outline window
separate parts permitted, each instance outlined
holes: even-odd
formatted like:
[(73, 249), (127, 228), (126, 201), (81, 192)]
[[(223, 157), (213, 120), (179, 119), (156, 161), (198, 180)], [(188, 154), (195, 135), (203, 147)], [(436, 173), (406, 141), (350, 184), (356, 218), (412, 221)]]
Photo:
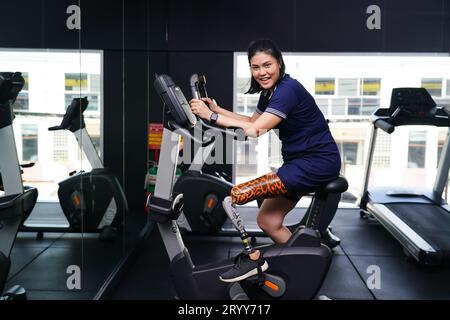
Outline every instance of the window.
[(424, 88), (429, 92), (431, 96), (441, 97), (442, 95), (442, 78), (423, 78), (421, 82), (421, 86)]
[(443, 91), (442, 97), (434, 97), (434, 99), (437, 105), (440, 106), (445, 107), (448, 109), (450, 109), (450, 79), (447, 79), (443, 82), (446, 84), (444, 90), (445, 88), (445, 94)]
[(66, 73), (65, 76), (65, 90), (70, 91), (78, 91), (78, 92), (87, 90), (88, 86), (87, 74), (85, 73)]
[[(99, 97), (98, 95), (88, 94), (81, 94), (81, 97), (87, 97), (89, 103), (87, 108), (86, 111), (95, 111), (99, 110), (99, 103), (98, 99)], [(80, 93), (71, 94), (66, 92), (65, 97), (65, 110), (67, 110), (67, 108), (71, 103), (74, 98), (80, 98)]]
[(337, 94), (340, 96), (356, 96), (358, 91), (358, 79), (354, 78), (351, 79), (341, 78), (339, 79), (338, 80), (338, 90)]
[(438, 166), (444, 144), (447, 137), (448, 131), (448, 129), (439, 129), (438, 133), (437, 150), (437, 158), (436, 167)]
[(333, 78), (316, 78), (315, 83), (315, 94), (318, 95), (334, 95), (335, 91), (335, 79)]
[(85, 95), (88, 99), (89, 103), (86, 111), (99, 111), (100, 80), (100, 76), (98, 74), (76, 73), (66, 73), (65, 76), (65, 109), (70, 105), (73, 98), (84, 97)]
[(245, 111), (245, 96), (243, 95), (239, 95), (237, 98), (236, 112), (240, 113), (244, 113)]
[(346, 99), (332, 99), (332, 104), (331, 108), (332, 112), (332, 115), (345, 115), (346, 113)]
[(323, 99), (317, 98), (319, 99), (315, 99), (316, 103), (323, 114), (326, 116), (329, 114), (328, 107), (329, 104), (328, 99)]
[(360, 115), (361, 111), (361, 99), (359, 98), (349, 98), (348, 101), (348, 115)]
[(361, 115), (369, 116), (373, 114), (374, 113), (376, 109), (380, 107), (380, 101), (379, 99), (371, 98), (363, 98), (362, 100), (361, 111)]
[(251, 139), (251, 138), (245, 141), (240, 141), (236, 143), (236, 162), (237, 168), (242, 176), (253, 176), (257, 174), (257, 146), (258, 144), (257, 139)]
[[(381, 80), (378, 78), (337, 78), (336, 80), (338, 85), (336, 95), (340, 98), (323, 99), (323, 95), (334, 95), (334, 79), (330, 78), (315, 78), (315, 94), (320, 95), (316, 100), (317, 104), (324, 115), (329, 115), (329, 110), (331, 110), (331, 116), (338, 116), (346, 115), (357, 116), (370, 116), (380, 105), (380, 99), (375, 96), (379, 96), (381, 85)], [(365, 96), (372, 96), (370, 97), (363, 97)]]
[(38, 161), (38, 125), (34, 124), (22, 124), (22, 161)]
[(363, 78), (361, 79), (360, 90), (360, 94), (363, 96), (367, 96), (365, 95), (372, 96), (378, 96), (380, 95), (381, 85), (381, 79), (377, 78)]
[(338, 148), (342, 159), (343, 165), (347, 164), (351, 165), (355, 165), (360, 164), (358, 160), (359, 143), (357, 142), (337, 142)]
[(236, 104), (237, 102), (236, 108), (236, 112), (250, 115), (254, 113), (256, 110), (257, 105), (259, 100), (259, 94), (249, 95), (251, 94), (239, 94), (237, 97)]
[(408, 157), (408, 168), (424, 168), (425, 166), (426, 139), (427, 133), (426, 131), (410, 131), (409, 134)]
[(22, 76), (24, 79), (24, 85), (15, 102), (13, 106), (14, 111), (21, 111), (28, 110), (29, 108), (29, 90), (28, 88), (29, 84), (29, 80), (28, 73), (26, 72), (22, 72)]
[(450, 98), (444, 98), (438, 99), (440, 98), (434, 98), (435, 103), (439, 106), (444, 107), (448, 109), (450, 109)]
[(277, 167), (281, 166), (282, 162), (283, 162), (281, 152), (281, 142), (278, 136), (273, 129), (268, 133), (269, 135), (269, 148), (268, 152), (269, 160), (269, 165), (272, 166)]
[(250, 86), (250, 78), (246, 78), (248, 77), (244, 78), (238, 78), (237, 81), (237, 92), (240, 93), (244, 94), (249, 88)]
[(252, 114), (256, 111), (256, 109), (259, 99), (259, 95), (249, 95), (247, 98), (247, 107), (246, 112)]
[(444, 144), (444, 140), (440, 140), (438, 141), (437, 152), (437, 158), (436, 167), (438, 166), (442, 152), (442, 151)]

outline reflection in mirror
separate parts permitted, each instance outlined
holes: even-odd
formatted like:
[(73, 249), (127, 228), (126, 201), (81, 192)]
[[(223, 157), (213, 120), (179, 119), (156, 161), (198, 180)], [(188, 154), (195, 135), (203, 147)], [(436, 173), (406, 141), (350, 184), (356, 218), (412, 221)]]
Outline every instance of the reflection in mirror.
[[(36, 187), (39, 191), (38, 202), (44, 205), (50, 205), (58, 202), (58, 183), (68, 178), (71, 172), (92, 169), (87, 157), (82, 155), (74, 134), (68, 130), (49, 131), (48, 128), (61, 123), (62, 118), (73, 98), (83, 95), (88, 97), (92, 101), (85, 114), (86, 128), (96, 146), (97, 150), (101, 152), (101, 105), (102, 101), (101, 82), (101, 68), (102, 52), (81, 52), (82, 65), (80, 65), (80, 53), (75, 51), (29, 50), (1, 50), (0, 55), (0, 69), (20, 71), (24, 77), (25, 83), (13, 107), (15, 118), (13, 125), (19, 160), (20, 164), (35, 163), (32, 167), (24, 169), (22, 177), (24, 184)], [(62, 216), (49, 219), (40, 217), (33, 213), (24, 225), (32, 227), (69, 227), (68, 221)]]

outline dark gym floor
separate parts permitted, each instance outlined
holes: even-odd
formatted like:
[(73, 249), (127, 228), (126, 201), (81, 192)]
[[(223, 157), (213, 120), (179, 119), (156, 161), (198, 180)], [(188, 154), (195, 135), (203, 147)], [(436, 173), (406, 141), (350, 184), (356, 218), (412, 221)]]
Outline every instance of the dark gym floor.
[[(31, 300), (78, 300), (93, 299), (98, 293), (104, 283), (124, 256), (134, 247), (141, 229), (145, 223), (145, 212), (130, 212), (126, 222), (125, 233), (120, 233), (118, 238), (110, 242), (99, 241), (99, 235), (94, 233), (75, 233), (45, 232), (42, 239), (37, 239), (37, 232), (19, 232), (11, 254), (11, 268), (5, 290), (17, 284), (23, 286), (27, 292), (27, 298)], [(42, 224), (51, 224), (60, 227), (68, 224), (58, 204), (38, 203), (25, 225), (36, 227)], [(68, 290), (67, 280), (73, 273), (67, 273), (67, 268), (74, 265), (79, 266), (81, 271), (81, 290)]]
[[(375, 222), (360, 219), (358, 209), (339, 209), (332, 223), (333, 232), (342, 239), (341, 245), (334, 250), (334, 255), (329, 272), (319, 293), (333, 299), (380, 300), (399, 299), (450, 299), (450, 266), (424, 267), (406, 258), (401, 247), (391, 235)], [(86, 235), (82, 238), (76, 234), (54, 234), (46, 233), (43, 240), (36, 240), (34, 233), (20, 233), (12, 253), (12, 268), (7, 287), (19, 283), (27, 289), (29, 299), (93, 299), (105, 280), (120, 260), (134, 245), (139, 228), (138, 224), (128, 228), (125, 237), (110, 243), (103, 243), (97, 239), (97, 235)], [(170, 277), (168, 266), (168, 258), (157, 228), (153, 228), (150, 236), (141, 243), (139, 254), (124, 276), (111, 297), (113, 299), (174, 299), (175, 293)], [(185, 242), (196, 264), (232, 257), (242, 250), (238, 237), (208, 237), (207, 236), (185, 236)], [(82, 289), (73, 291), (67, 289), (66, 282), (68, 275), (65, 269), (71, 264), (82, 265)], [(370, 279), (372, 267), (378, 267), (380, 272), (379, 288), (369, 289), (365, 282), (373, 283)], [(256, 209), (250, 208), (241, 208), (245, 221), (254, 220)], [(297, 209), (289, 215), (290, 222), (297, 221), (304, 210)], [(268, 239), (264, 237), (257, 237), (257, 244), (269, 243)], [(142, 213), (136, 213), (137, 220), (142, 221)]]

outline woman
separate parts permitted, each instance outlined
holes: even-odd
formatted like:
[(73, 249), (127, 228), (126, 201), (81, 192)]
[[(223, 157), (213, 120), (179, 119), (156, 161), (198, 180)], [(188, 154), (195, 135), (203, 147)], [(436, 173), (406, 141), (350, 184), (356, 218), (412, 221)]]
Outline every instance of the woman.
[[(272, 129), (278, 129), (282, 147), (283, 164), (276, 173), (270, 173), (248, 182), (237, 185), (231, 191), (232, 204), (243, 204), (256, 199), (265, 199), (260, 207), (257, 220), (259, 226), (275, 243), (280, 244), (287, 242), (291, 235), (290, 229), (282, 225), (286, 214), (292, 210), (302, 195), (337, 178), (341, 167), (340, 155), (336, 144), (329, 130), (327, 123), (313, 98), (299, 82), (285, 73), (285, 66), (281, 52), (271, 40), (263, 39), (252, 42), (249, 46), (247, 54), (252, 76), (250, 87), (246, 93), (261, 93), (256, 112), (250, 117), (228, 111), (218, 106), (215, 101), (208, 98), (200, 100), (194, 99), (190, 102), (193, 113), (202, 118), (213, 122), (222, 127), (241, 127), (247, 136), (256, 137)], [(230, 282), (239, 281), (256, 273), (258, 268), (264, 272), (268, 266), (259, 250), (253, 250), (236, 264), (233, 268), (221, 276), (222, 281)]]

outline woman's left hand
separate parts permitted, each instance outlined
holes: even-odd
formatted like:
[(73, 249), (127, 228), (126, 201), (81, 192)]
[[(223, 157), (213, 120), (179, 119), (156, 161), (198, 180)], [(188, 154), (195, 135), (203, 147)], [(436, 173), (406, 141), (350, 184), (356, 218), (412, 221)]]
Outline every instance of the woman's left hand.
[(190, 103), (191, 109), (194, 114), (201, 118), (205, 120), (210, 120), (210, 119), (212, 112), (206, 105), (202, 100), (197, 99), (193, 99), (188, 103)]

